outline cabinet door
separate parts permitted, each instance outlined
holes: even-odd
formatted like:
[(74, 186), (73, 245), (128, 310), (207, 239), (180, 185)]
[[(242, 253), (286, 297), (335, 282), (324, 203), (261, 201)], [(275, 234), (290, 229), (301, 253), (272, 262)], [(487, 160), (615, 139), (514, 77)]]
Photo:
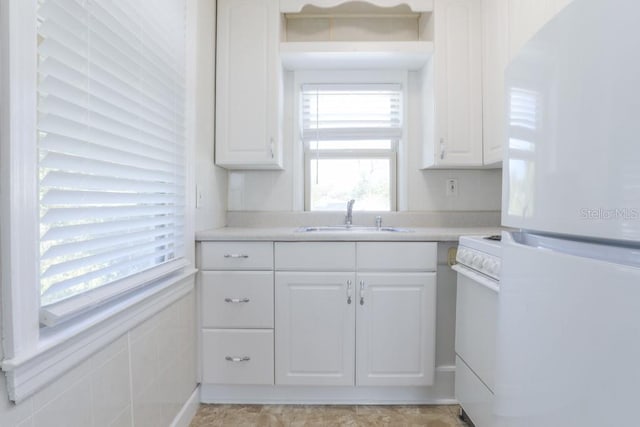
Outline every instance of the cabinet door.
[(505, 85), (504, 74), (509, 58), (508, 33), (508, 0), (482, 0), (483, 60), (482, 64), (483, 88), (483, 159), (485, 166), (501, 162), (503, 155), (502, 150), (505, 137), (506, 121), (505, 94)]
[(434, 38), (434, 64), (435, 116), (434, 161), (436, 166), (482, 166), (482, 126), (481, 49), (481, 6), (478, 0), (436, 0), (434, 10), (435, 33)]
[(435, 364), (436, 273), (372, 273), (358, 274), (357, 323), (357, 386), (380, 386), (384, 385), (405, 386), (423, 386), (433, 384)]
[[(355, 278), (353, 273), (319, 273), (277, 272), (275, 282), (275, 325), (276, 385), (354, 385), (355, 346)], [(352, 293), (351, 303), (347, 300), (350, 288)]]
[(216, 84), (216, 164), (229, 168), (252, 169), (282, 168), (280, 119), (282, 107), (282, 71), (278, 56), (280, 33), (279, 5), (277, 0), (218, 0), (218, 18)]

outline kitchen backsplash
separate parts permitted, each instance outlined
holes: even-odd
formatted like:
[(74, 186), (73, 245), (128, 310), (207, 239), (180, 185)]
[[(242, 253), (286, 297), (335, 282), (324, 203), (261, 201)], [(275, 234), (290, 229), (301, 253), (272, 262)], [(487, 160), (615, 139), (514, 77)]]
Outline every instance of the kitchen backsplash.
[[(501, 211), (501, 169), (481, 170), (438, 170), (422, 171), (413, 168), (406, 178), (404, 186), (405, 192), (399, 191), (398, 198), (399, 211), (437, 212), (444, 211)], [(230, 171), (229, 176), (228, 211), (303, 211), (302, 195), (295, 196), (292, 173), (286, 171)], [(458, 196), (446, 196), (446, 181), (451, 178), (456, 179), (458, 184)]]

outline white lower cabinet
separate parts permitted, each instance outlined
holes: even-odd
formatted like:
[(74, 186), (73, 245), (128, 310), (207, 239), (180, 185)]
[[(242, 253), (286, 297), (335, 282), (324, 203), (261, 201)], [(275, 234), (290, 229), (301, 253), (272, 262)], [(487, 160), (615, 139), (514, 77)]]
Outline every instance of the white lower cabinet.
[(421, 386), (433, 384), (435, 360), (435, 319), (436, 273), (364, 273), (357, 276), (359, 292), (356, 320), (357, 386), (380, 386), (384, 385), (405, 386)]
[[(348, 385), (369, 386), (425, 386), (433, 384), (435, 359), (435, 304), (436, 298), (435, 243), (409, 242), (397, 243), (275, 243), (275, 305), (275, 354), (276, 364), (275, 381), (277, 385)], [(293, 271), (296, 267), (289, 256), (281, 263), (279, 254), (293, 254), (301, 260), (300, 270), (308, 269), (310, 260), (307, 253), (320, 258), (325, 257), (319, 247), (327, 251), (325, 256), (330, 257), (338, 251), (358, 256), (340, 262), (340, 267), (352, 271)], [(407, 257), (400, 254), (417, 258), (417, 263), (407, 263)], [(317, 264), (329, 267), (322, 259)]]
[(412, 242), (204, 242), (199, 245), (202, 339), (202, 384), (208, 385), (359, 386), (392, 386), (401, 387), (428, 386), (434, 384), (436, 289), (436, 243)]
[(275, 383), (285, 385), (354, 385), (355, 329), (355, 311), (354, 296), (349, 303), (348, 294), (354, 290), (355, 278), (354, 273), (332, 272), (276, 272), (275, 283), (276, 314), (275, 318), (276, 328), (276, 362)]

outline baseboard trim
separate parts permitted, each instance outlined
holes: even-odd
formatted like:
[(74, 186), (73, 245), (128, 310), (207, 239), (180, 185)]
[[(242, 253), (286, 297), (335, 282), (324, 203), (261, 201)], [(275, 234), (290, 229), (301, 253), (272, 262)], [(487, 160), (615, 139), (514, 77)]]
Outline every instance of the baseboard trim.
[(327, 386), (315, 387), (291, 386), (240, 386), (203, 384), (201, 391), (201, 402), (211, 404), (303, 404), (336, 405), (402, 405), (413, 404), (446, 405), (459, 403), (455, 398), (433, 395), (427, 387), (334, 387)]
[(267, 385), (232, 385), (200, 384), (200, 402), (205, 403), (234, 404), (314, 404), (351, 405), (355, 404), (378, 405), (401, 405), (406, 404), (447, 405), (458, 404), (454, 390), (455, 365), (441, 365), (435, 368), (435, 376), (433, 385), (422, 387), (392, 387), (388, 386), (370, 387), (340, 386), (299, 386)]
[(188, 427), (196, 414), (198, 410), (200, 402), (200, 386), (198, 385), (188, 400), (187, 400), (170, 425), (170, 427)]

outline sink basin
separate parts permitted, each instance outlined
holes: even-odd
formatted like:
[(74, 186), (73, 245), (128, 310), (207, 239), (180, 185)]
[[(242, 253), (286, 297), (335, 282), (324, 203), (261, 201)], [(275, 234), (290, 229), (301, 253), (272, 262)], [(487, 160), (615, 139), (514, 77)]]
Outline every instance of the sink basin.
[(406, 228), (394, 227), (380, 227), (380, 228), (373, 226), (354, 226), (338, 225), (336, 226), (311, 226), (301, 227), (296, 230), (298, 232), (368, 232), (409, 232), (414, 231)]

